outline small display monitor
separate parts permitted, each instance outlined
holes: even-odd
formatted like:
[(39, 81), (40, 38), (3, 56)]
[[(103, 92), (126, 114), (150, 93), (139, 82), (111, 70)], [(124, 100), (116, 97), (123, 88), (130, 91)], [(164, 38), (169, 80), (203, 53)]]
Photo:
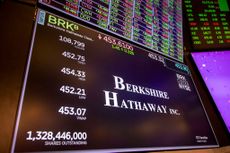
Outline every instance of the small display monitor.
[(201, 75), (219, 111), (229, 132), (230, 132), (230, 67), (229, 69), (230, 63), (230, 49), (229, 51), (215, 52), (206, 52), (192, 53), (192, 56)]
[(38, 2), (39, 6), (51, 8), (56, 11), (64, 13), (76, 19), (97, 27), (106, 31), (114, 34), (121, 37), (152, 50), (177, 60), (183, 63), (183, 51), (182, 8), (182, 0), (154, 0), (110, 0), (112, 1), (106, 0), (39, 0)]
[(194, 51), (211, 50), (209, 49), (216, 50), (222, 50), (230, 48), (230, 1), (226, 0), (185, 0), (184, 3), (184, 11), (186, 15), (186, 19), (189, 26), (191, 37), (191, 43), (193, 50)]

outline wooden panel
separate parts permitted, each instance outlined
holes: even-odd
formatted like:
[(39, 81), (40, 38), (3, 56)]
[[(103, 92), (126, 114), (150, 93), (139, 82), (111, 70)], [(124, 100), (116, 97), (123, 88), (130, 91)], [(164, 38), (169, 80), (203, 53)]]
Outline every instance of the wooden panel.
[(0, 61), (1, 67), (0, 78), (0, 99), (1, 97), (0, 106), (0, 121), (1, 119), (0, 128), (0, 153), (6, 153), (10, 151), (11, 141), (18, 103), (22, 84), (24, 68), (26, 63), (27, 56), (29, 49), (30, 39), (32, 30), (34, 11), (34, 7), (33, 7), (9, 0), (1, 4), (0, 5), (0, 18), (1, 22), (0, 27), (0, 37), (1, 42), (0, 49)]

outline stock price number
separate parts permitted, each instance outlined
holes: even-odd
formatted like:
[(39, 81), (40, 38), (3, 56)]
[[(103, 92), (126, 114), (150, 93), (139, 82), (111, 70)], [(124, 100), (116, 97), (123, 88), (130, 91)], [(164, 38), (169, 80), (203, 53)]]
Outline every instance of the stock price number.
[(79, 140), (77, 141), (83, 141), (87, 140), (87, 133), (85, 132), (60, 132), (60, 131), (55, 133), (52, 131), (35, 131), (37, 132), (28, 131), (27, 134), (26, 140), (31, 141), (47, 141), (47, 140), (51, 141), (55, 141), (60, 140), (64, 141), (68, 140), (73, 141)]
[(71, 75), (77, 77), (78, 77), (79, 80), (83, 81), (87, 80), (84, 78), (86, 78), (86, 74), (85, 71), (77, 70), (66, 67), (63, 67), (61, 70), (62, 73), (67, 75)]
[(65, 36), (59, 35), (59, 40), (60, 42), (64, 42), (64, 43), (72, 45), (76, 48), (80, 49), (81, 50), (85, 50), (85, 43), (83, 42), (81, 42), (71, 38)]
[(86, 108), (71, 107), (65, 106), (61, 106), (58, 111), (60, 114), (65, 115), (72, 116), (76, 116), (78, 120), (86, 120), (86, 115), (85, 117), (86, 112)]
[(64, 85), (60, 87), (60, 91), (63, 93), (74, 95), (78, 95), (79, 97), (79, 99), (86, 99), (86, 93), (85, 89), (72, 87), (73, 86)]
[(81, 55), (80, 55), (66, 51), (65, 50), (62, 54), (63, 56), (69, 59), (71, 59), (77, 61), (78, 63), (83, 65), (87, 63), (86, 62), (85, 56)]
[(119, 47), (124, 48), (128, 50), (133, 51), (134, 50), (132, 45), (129, 44), (121, 41), (120, 40), (116, 40), (115, 38), (108, 36), (103, 36), (100, 34), (99, 33), (98, 38), (101, 40), (102, 39), (106, 42), (111, 44), (119, 46)]

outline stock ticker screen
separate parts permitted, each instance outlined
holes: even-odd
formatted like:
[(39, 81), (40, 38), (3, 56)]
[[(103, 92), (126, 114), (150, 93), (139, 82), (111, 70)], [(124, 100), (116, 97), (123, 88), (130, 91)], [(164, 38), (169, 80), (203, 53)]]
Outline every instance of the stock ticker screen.
[(183, 62), (183, 49), (182, 16), (182, 0), (39, 0), (39, 4), (41, 4), (62, 12), (93, 25), (120, 36), (133, 42), (143, 46), (167, 56), (177, 60)]
[(159, 54), (148, 51), (122, 40), (83, 26), (77, 23), (43, 10), (38, 10), (37, 17), (34, 29), (25, 77), (22, 90), (11, 153), (55, 151), (62, 152), (78, 151), (83, 152), (117, 152), (163, 150), (195, 148), (218, 147), (217, 142), (194, 84), (188, 67), (178, 61), (172, 60)]
[(230, 7), (229, 5), (230, 1), (226, 0), (185, 0), (184, 2), (184, 6), (186, 14), (186, 18), (188, 22), (190, 30), (192, 41), (193, 50), (213, 50), (220, 49), (220, 50), (229, 48), (230, 46)]

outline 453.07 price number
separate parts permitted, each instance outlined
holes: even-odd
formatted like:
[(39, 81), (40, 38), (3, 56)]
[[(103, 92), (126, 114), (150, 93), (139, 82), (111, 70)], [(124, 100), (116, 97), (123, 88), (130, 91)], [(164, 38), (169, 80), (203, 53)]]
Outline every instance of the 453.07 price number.
[(65, 106), (61, 106), (58, 111), (60, 114), (65, 115), (72, 116), (76, 116), (78, 120), (86, 120), (86, 115), (85, 117), (86, 113), (86, 108), (71, 107)]

